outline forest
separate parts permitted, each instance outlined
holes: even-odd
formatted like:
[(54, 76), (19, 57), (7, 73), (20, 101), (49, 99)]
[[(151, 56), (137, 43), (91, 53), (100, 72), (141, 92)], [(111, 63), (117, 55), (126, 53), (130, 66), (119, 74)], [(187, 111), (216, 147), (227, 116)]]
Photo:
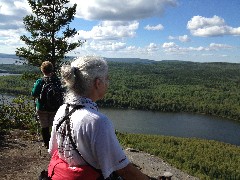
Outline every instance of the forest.
[[(108, 61), (109, 67), (110, 84), (109, 89), (104, 99), (98, 102), (99, 106), (149, 110), (167, 112), (186, 112), (206, 114), (227, 118), (240, 121), (240, 93), (239, 89), (240, 85), (240, 64), (228, 63), (205, 63), (181, 61), (158, 61), (118, 62)], [(4, 76), (0, 77), (0, 93), (11, 93), (17, 95), (29, 95), (35, 79), (30, 79), (24, 76)], [(0, 70), (6, 70), (11, 73), (20, 73), (29, 72), (36, 77), (41, 75), (38, 69), (32, 67), (24, 66), (20, 68), (20, 65), (0, 65)]]
[[(188, 112), (209, 114), (239, 120), (239, 100), (240, 64), (222, 63), (198, 63), (179, 61), (139, 62), (130, 63), (124, 62), (115, 62), (109, 61), (109, 68), (110, 84), (108, 92), (103, 100), (97, 103), (102, 106), (112, 107), (141, 109), (159, 111), (178, 112), (183, 111)], [(201, 179), (240, 179), (240, 173), (239, 164), (240, 160), (240, 150), (239, 146), (229, 144), (216, 141), (193, 138), (182, 138), (178, 137), (122, 133), (115, 131), (120, 142), (123, 147), (132, 147), (159, 157), (176, 167), (192, 175)], [(10, 103), (0, 104), (0, 135), (14, 128), (27, 129), (33, 134), (37, 131), (37, 121), (35, 121), (34, 104), (30, 95), (31, 88), (37, 77), (41, 76), (38, 68), (32, 68), (16, 65), (0, 65), (0, 69), (10, 73), (24, 74), (20, 75), (0, 76), (0, 94), (6, 93), (18, 96)], [(1, 96), (0, 102), (2, 102)]]
[(240, 64), (222, 63), (199, 63), (179, 61), (158, 61), (160, 62), (142, 63), (109, 63), (110, 75), (110, 87), (107, 94), (103, 100), (99, 103), (104, 106), (150, 110), (168, 112), (187, 112), (200, 113), (218, 116), (236, 120), (240, 120), (240, 100), (239, 88), (240, 76)]

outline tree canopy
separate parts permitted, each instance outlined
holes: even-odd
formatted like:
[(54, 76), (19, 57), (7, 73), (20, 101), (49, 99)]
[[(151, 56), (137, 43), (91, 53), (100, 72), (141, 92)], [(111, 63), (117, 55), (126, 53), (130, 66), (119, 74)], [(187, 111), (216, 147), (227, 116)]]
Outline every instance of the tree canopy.
[(41, 1), (27, 0), (30, 6), (33, 14), (25, 16), (23, 20), (26, 29), (30, 34), (31, 36), (23, 35), (19, 38), (27, 45), (23, 47), (17, 48), (16, 53), (24, 63), (39, 67), (43, 61), (47, 60), (53, 63), (56, 70), (62, 65), (65, 54), (69, 52), (82, 45), (83, 41), (79, 40), (76, 42), (69, 42), (68, 40), (73, 37), (77, 34), (77, 30), (70, 27), (70, 23), (74, 18), (76, 11), (76, 3), (71, 7), (67, 6), (68, 0), (49, 0)]

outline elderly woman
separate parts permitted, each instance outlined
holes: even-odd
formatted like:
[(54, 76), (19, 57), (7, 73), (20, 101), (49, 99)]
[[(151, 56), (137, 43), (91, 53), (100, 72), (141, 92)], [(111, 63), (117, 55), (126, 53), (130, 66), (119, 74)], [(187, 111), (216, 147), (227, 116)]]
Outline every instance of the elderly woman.
[(103, 114), (98, 111), (98, 107), (95, 101), (103, 98), (108, 88), (109, 81), (108, 74), (108, 67), (106, 61), (99, 57), (89, 56), (85, 57), (79, 58), (72, 62), (71, 65), (62, 67), (61, 72), (62, 77), (67, 89), (65, 100), (65, 104), (60, 107), (55, 117), (53, 125), (51, 137), (49, 145), (49, 152), (52, 157), (48, 170), (48, 176), (52, 179), (85, 179), (89, 180), (102, 179), (113, 179), (114, 176), (120, 176), (124, 179), (129, 180), (137, 179), (142, 180), (148, 179), (148, 177), (142, 173), (130, 163), (118, 141), (111, 121)]

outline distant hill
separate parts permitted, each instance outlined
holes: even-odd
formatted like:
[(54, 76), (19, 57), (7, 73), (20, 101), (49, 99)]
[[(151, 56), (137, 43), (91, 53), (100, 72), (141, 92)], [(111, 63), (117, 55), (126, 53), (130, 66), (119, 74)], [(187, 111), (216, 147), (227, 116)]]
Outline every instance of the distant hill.
[[(162, 61), (160, 62), (167, 63), (171, 63), (169, 64), (176, 63), (186, 64), (193, 63), (201, 63), (199, 62), (188, 61), (172, 59), (173, 60), (160, 60), (158, 61), (146, 59), (136, 58), (108, 58), (104, 57), (108, 62), (112, 62), (127, 63), (132, 63), (149, 64), (156, 63)], [(20, 58), (14, 54), (10, 54), (0, 53), (0, 65), (1, 63), (1, 59), (7, 58), (8, 59), (18, 60)], [(204, 62), (202, 63), (217, 64), (238, 64), (240, 63), (223, 62)], [(66, 61), (75, 59), (77, 57), (75, 56), (67, 56), (66, 59)], [(15, 63), (15, 62), (16, 61), (12, 62)], [(11, 64), (10, 62), (9, 64)]]
[(13, 54), (8, 54), (0, 53), (0, 58), (6, 58), (19, 59), (19, 57)]
[(146, 59), (134, 58), (105, 58), (107, 61), (114, 62), (130, 63), (152, 63), (157, 61), (155, 61)]
[[(156, 61), (146, 59), (134, 58), (104, 58), (108, 61), (113, 62), (117, 62), (132, 63), (152, 63)], [(19, 57), (13, 54), (8, 54), (0, 53), (0, 58), (6, 58), (19, 59)], [(72, 56), (70, 56), (66, 59), (71, 59), (75, 58)]]

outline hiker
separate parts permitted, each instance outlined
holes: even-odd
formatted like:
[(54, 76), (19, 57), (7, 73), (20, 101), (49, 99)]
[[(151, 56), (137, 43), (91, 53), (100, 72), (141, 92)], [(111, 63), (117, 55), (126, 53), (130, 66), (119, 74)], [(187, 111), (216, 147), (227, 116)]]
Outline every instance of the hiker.
[(41, 65), (40, 69), (43, 74), (43, 77), (36, 80), (32, 89), (31, 95), (35, 98), (36, 98), (36, 112), (40, 121), (42, 138), (43, 138), (44, 145), (48, 150), (49, 146), (49, 142), (51, 133), (50, 131), (50, 127), (51, 129), (53, 123), (54, 117), (58, 108), (59, 108), (63, 101), (63, 91), (61, 88), (61, 82), (57, 76), (55, 75), (54, 70), (53, 64), (49, 61), (44, 61)]
[(77, 59), (69, 65), (63, 66), (61, 69), (62, 78), (67, 88), (67, 92), (65, 98), (65, 102), (58, 110), (54, 119), (49, 147), (49, 152), (52, 157), (48, 169), (48, 175), (52, 180), (63, 179), (85, 179), (89, 180), (104, 179), (110, 179), (114, 176), (120, 176), (124, 179), (129, 180), (135, 179), (142, 180), (148, 179), (149, 178), (132, 164), (130, 163), (118, 141), (111, 121), (103, 114), (99, 110), (96, 101), (103, 98), (108, 88), (109, 82), (107, 62), (102, 58), (94, 56), (85, 56)]

